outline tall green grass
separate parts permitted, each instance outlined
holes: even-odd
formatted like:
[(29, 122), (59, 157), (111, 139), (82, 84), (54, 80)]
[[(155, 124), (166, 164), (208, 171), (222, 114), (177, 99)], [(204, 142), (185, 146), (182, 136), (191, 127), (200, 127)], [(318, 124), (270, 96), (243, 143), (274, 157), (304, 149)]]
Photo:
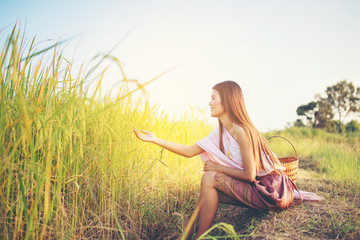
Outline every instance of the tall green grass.
[(34, 42), (26, 43), (20, 37), (20, 29), (15, 27), (7, 38), (1, 53), (0, 128), (1, 167), (0, 182), (0, 210), (1, 220), (0, 233), (2, 239), (41, 239), (48, 238), (63, 239), (86, 238), (122, 238), (131, 239), (162, 238), (161, 234), (166, 234), (165, 228), (177, 228), (172, 232), (181, 232), (196, 198), (201, 170), (200, 159), (185, 159), (135, 139), (132, 133), (134, 127), (147, 129), (156, 133), (161, 137), (188, 144), (193, 143), (210, 131), (209, 126), (200, 121), (187, 118), (177, 121), (144, 102), (132, 99), (132, 94), (138, 90), (143, 90), (143, 86), (137, 82), (133, 88), (129, 88), (129, 81), (124, 80), (118, 94), (101, 93), (102, 73), (98, 78), (92, 92), (86, 84), (86, 73), (74, 75), (71, 70), (71, 65), (62, 55), (57, 46), (46, 50), (53, 52), (51, 59), (47, 61), (38, 55), (39, 51), (35, 49)]
[[(302, 128), (293, 127), (283, 130), (266, 133), (267, 137), (278, 135), (285, 137), (292, 142), (299, 157), (300, 167), (302, 161), (311, 162), (314, 169), (320, 173), (323, 173), (325, 178), (341, 181), (343, 182), (355, 191), (360, 187), (360, 133), (352, 134), (333, 134), (320, 129)], [(284, 140), (275, 138), (268, 140), (273, 150), (280, 156), (294, 156), (295, 153), (291, 145)]]

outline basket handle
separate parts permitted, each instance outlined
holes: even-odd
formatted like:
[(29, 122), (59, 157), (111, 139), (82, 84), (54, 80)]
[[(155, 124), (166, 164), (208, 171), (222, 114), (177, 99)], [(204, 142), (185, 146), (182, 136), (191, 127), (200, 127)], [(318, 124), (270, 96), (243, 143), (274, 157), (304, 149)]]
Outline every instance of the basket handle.
[(291, 142), (287, 139), (285, 137), (274, 135), (276, 136), (272, 136), (267, 139), (268, 140), (272, 139), (273, 138), (278, 137), (283, 139), (290, 143), (292, 147), (293, 148), (297, 159), (298, 159), (298, 156), (295, 148)]

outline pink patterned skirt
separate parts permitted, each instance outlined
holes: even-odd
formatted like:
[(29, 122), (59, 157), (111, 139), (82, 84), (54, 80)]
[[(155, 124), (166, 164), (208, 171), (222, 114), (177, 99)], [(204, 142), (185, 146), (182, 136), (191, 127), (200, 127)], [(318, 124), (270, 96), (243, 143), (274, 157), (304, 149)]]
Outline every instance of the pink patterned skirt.
[(294, 190), (298, 190), (294, 184), (284, 173), (278, 174), (269, 174), (261, 177), (257, 177), (255, 181), (251, 183), (238, 180), (221, 173), (217, 173), (215, 176), (215, 188), (237, 201), (242, 205), (261, 210), (283, 210), (293, 205), (299, 204), (301, 201), (294, 202)]

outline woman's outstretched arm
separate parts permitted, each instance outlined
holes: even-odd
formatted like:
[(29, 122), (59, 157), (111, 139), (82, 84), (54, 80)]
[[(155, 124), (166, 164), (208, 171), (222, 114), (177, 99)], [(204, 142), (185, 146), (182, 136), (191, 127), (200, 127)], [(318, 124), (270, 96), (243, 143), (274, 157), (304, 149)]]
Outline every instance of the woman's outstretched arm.
[(139, 130), (141, 131), (141, 133), (135, 129), (133, 129), (134, 132), (137, 137), (138, 138), (143, 141), (153, 143), (168, 150), (172, 152), (188, 158), (194, 157), (195, 156), (203, 152), (204, 152), (204, 150), (195, 144), (191, 146), (188, 146), (181, 144), (171, 142), (161, 139), (157, 138), (153, 133), (143, 130)]

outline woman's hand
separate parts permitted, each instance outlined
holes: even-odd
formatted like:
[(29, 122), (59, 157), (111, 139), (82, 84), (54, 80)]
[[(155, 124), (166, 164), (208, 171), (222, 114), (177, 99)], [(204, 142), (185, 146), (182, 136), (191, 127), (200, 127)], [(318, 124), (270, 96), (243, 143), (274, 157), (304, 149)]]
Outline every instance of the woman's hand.
[(139, 130), (142, 132), (140, 133), (135, 129), (133, 129), (134, 133), (135, 133), (136, 137), (143, 141), (148, 142), (154, 143), (156, 138), (156, 137), (153, 133), (143, 130)]
[(214, 162), (210, 160), (209, 160), (205, 162), (204, 161), (204, 166), (203, 170), (206, 172), (207, 171), (216, 171), (221, 172), (221, 170), (223, 167), (223, 166)]

